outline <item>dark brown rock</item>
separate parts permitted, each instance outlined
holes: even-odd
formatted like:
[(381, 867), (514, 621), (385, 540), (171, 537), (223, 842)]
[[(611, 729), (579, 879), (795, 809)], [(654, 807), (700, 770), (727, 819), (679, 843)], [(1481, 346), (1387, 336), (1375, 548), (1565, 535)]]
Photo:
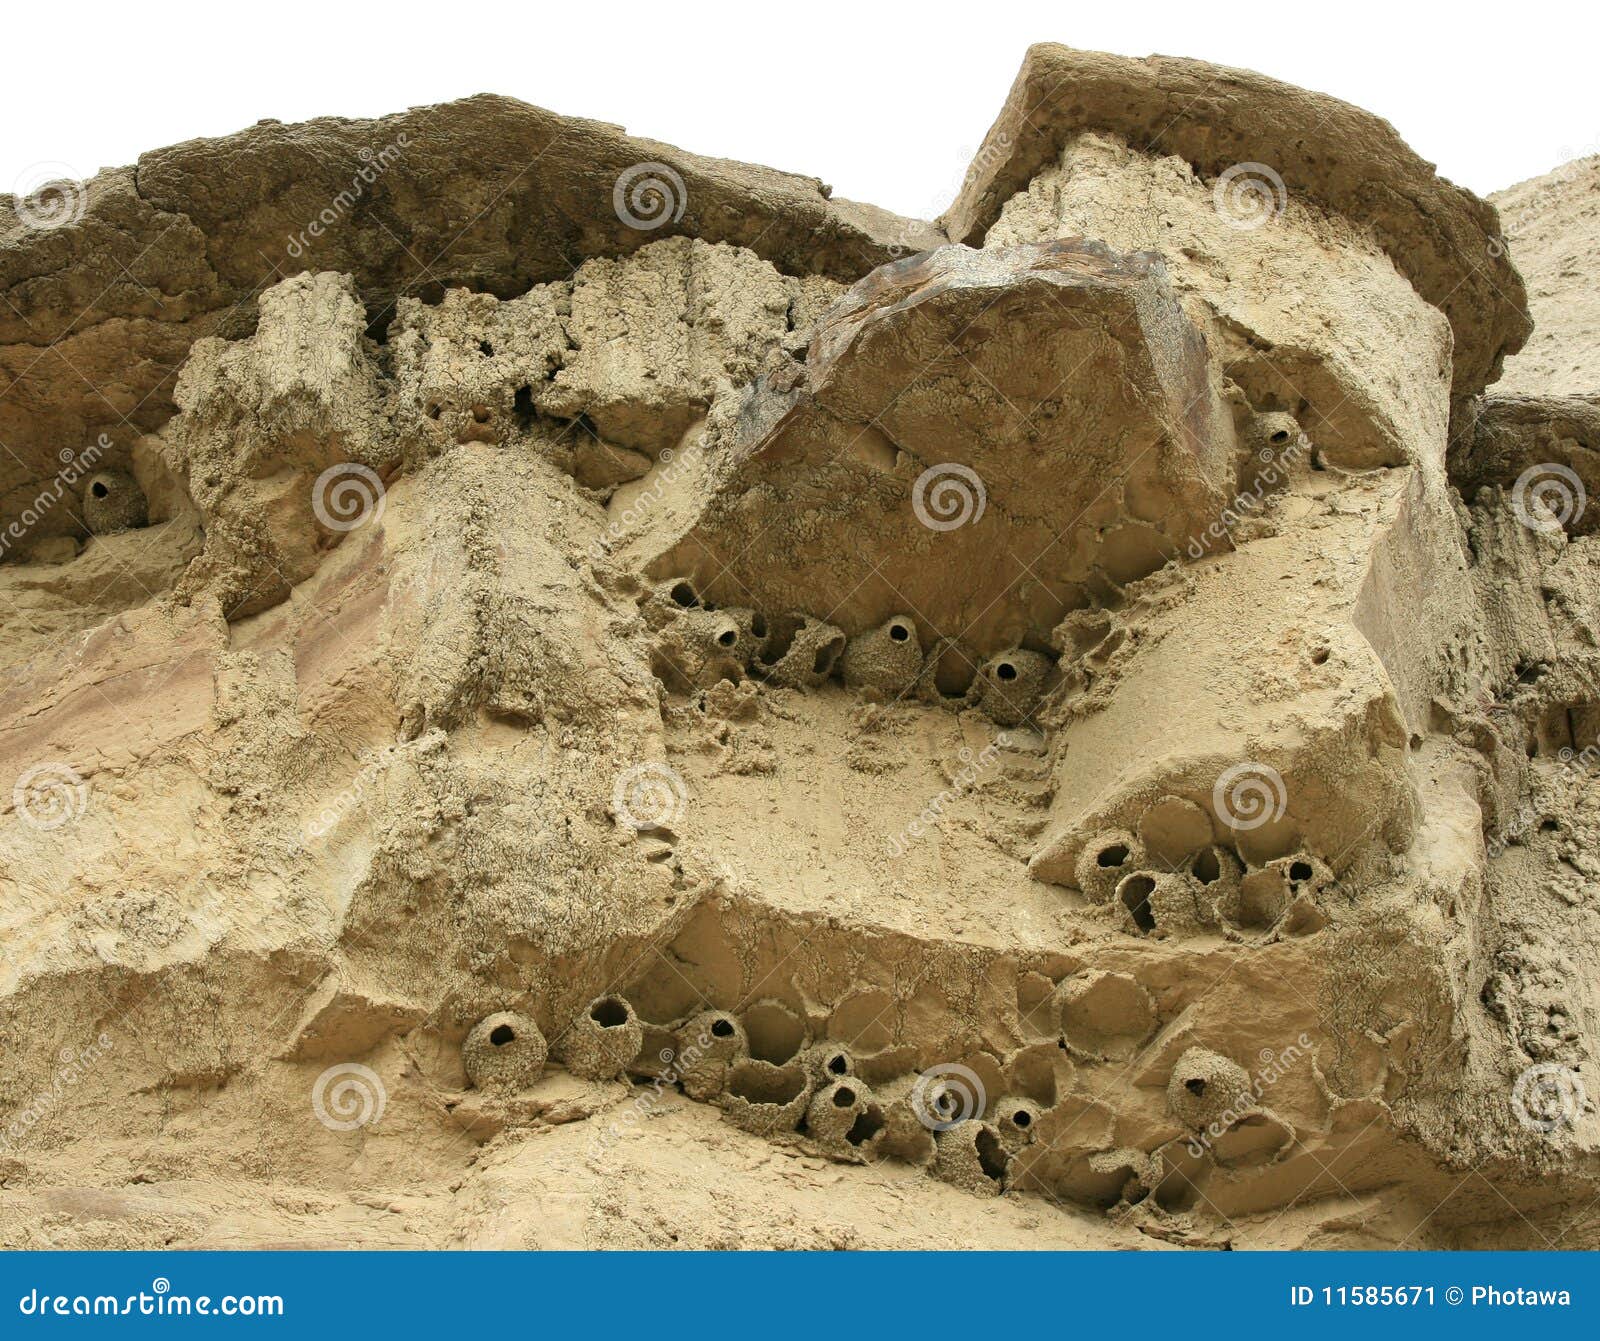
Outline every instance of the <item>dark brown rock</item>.
[[(1557, 492), (1550, 500), (1558, 512), (1571, 511), (1571, 517), (1560, 518), (1569, 534), (1589, 535), (1600, 531), (1600, 396), (1489, 396), (1476, 403), (1458, 427), (1447, 458), (1450, 478), (1469, 500), (1477, 489), (1493, 485), (1516, 491), (1520, 479), (1523, 492), (1546, 485)], [(1581, 498), (1571, 476), (1581, 484)]]

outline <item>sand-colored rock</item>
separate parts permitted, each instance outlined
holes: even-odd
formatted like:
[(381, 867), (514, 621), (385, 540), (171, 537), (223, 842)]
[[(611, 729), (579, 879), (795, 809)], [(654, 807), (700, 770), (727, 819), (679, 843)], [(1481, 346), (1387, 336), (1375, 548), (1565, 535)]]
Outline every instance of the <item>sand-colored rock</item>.
[[(275, 126), (159, 152), (90, 183), (84, 217), (44, 236), (0, 205), (1, 341), (0, 434), (20, 450), (0, 482), (0, 1048), (0, 1241), (9, 1246), (810, 1247), (1595, 1247), (1596, 1093), (1600, 585), (1592, 383), (1479, 395), (1528, 325), (1511, 260), (1464, 261), (1500, 230), (1491, 208), (1436, 177), (1376, 119), (1252, 74), (1035, 48), (943, 232), (830, 199), (814, 181), (705, 159), (491, 97), (374, 121)], [(1217, 180), (1242, 160), (1276, 165), (1287, 200), (1243, 227)], [(688, 201), (657, 230), (624, 219), (661, 197), (612, 188), (635, 162), (670, 168)], [(1568, 209), (1507, 226), (1554, 257)], [(267, 277), (250, 257), (289, 237), (300, 252)], [(109, 418), (65, 371), (70, 359), (107, 393)], [(1522, 479), (1554, 465), (1571, 498)], [(1074, 79), (1021, 122), (1019, 101)], [(379, 166), (342, 205), (353, 163)], [(1538, 367), (1561, 371), (1565, 325)]]
[(1531, 328), (1521, 279), (1500, 248), (1489, 248), (1499, 231), (1493, 207), (1442, 179), (1382, 120), (1349, 104), (1247, 71), (1161, 56), (1141, 60), (1043, 43), (1031, 47), (1004, 106), (976, 154), (961, 194), (940, 220), (953, 241), (980, 245), (1006, 205), (1082, 132), (1110, 133), (1143, 153), (1180, 158), (1209, 182), (1236, 168), (1266, 166), (1289, 193), (1369, 230), (1417, 292), (1447, 316), (1455, 335), (1454, 395), (1473, 395), (1498, 376), (1504, 358), (1522, 347)]
[[(887, 268), (862, 282), (822, 319), (802, 370), (790, 367), (757, 384), (736, 416), (713, 423), (705, 445), (711, 479), (702, 514), (650, 564), (654, 574), (687, 576), (715, 601), (808, 611), (856, 636), (910, 610), (923, 647), (948, 637), (971, 662), (1029, 639), (1041, 644), (1066, 612), (1086, 603), (1090, 584), (1136, 582), (1181, 550), (1223, 506), (1232, 474), (1233, 430), (1218, 388), (1208, 381), (1201, 336), (1180, 308), (1155, 257), (1116, 254), (1098, 244), (1064, 241), (1014, 249), (943, 248)], [(949, 565), (964, 573), (960, 585), (947, 581)]]
[(1600, 298), (1593, 283), (1594, 259), (1600, 248), (1600, 154), (1566, 162), (1551, 172), (1496, 192), (1488, 198), (1499, 212), (1503, 231), (1494, 250), (1506, 252), (1526, 282), (1535, 329), (1524, 350), (1508, 361), (1496, 392), (1508, 395), (1591, 395), (1597, 393), (1597, 369), (1600, 365)]
[(0, 196), (0, 382), (10, 389), (0, 405), (0, 435), (12, 449), (0, 464), (0, 519), (9, 520), (12, 496), (31, 495), (54, 474), (57, 453), (109, 434), (116, 444), (104, 464), (123, 469), (134, 438), (172, 416), (175, 373), (199, 337), (239, 338), (252, 332), (257, 294), (299, 271), (343, 273), (376, 329), (386, 328), (408, 295), (436, 303), (452, 287), (515, 298), (541, 282), (564, 279), (587, 257), (619, 257), (664, 238), (683, 236), (747, 247), (785, 274), (852, 282), (886, 260), (945, 241), (934, 226), (840, 199), (817, 179), (687, 153), (604, 123), (563, 116), (504, 97), (483, 95), (372, 120), (323, 119), (292, 127), (268, 120), (221, 140), (196, 140), (143, 155), (136, 166), (106, 170), (82, 186), (82, 210), (59, 228), (31, 229), (12, 197)]

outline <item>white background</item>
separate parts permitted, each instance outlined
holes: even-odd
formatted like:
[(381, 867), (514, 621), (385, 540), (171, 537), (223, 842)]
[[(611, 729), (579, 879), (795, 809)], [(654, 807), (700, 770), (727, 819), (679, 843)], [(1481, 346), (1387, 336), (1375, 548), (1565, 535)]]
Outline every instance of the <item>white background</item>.
[(840, 195), (926, 218), (944, 209), (1002, 102), (1028, 43), (1044, 40), (1138, 56), (1159, 52), (1247, 67), (1354, 102), (1385, 117), (1447, 176), (1483, 194), (1600, 149), (1600, 7), (1519, 2), (1498, 7), (1236, 0), (1223, 4), (1151, 0), (989, 4), (683, 3), (496, 4), (437, 0), (424, 6), (315, 3), (108, 4), (38, 1), (6, 6), (0, 96), (0, 191), (34, 188), (42, 177), (85, 176), (171, 142), (236, 131), (266, 116), (292, 122), (320, 115), (370, 116), (489, 90), (570, 114), (594, 117), (702, 154), (742, 159), (823, 177)]

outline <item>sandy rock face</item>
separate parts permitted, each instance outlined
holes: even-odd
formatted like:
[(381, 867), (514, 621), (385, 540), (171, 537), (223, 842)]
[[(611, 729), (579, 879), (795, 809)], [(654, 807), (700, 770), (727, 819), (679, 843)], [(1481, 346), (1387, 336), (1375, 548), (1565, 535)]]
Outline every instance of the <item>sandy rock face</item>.
[[(1366, 113), (1249, 74), (1036, 48), (943, 229), (832, 200), (811, 180), (713, 161), (489, 97), (374, 122), (272, 126), (162, 152), (90, 184), (83, 218), (41, 237), (9, 201), (0, 258), (10, 300), (119, 405), (114, 426), (48, 357), (0, 398), (0, 434), (20, 447), (0, 486), (0, 915), (0, 1237), (7, 1245), (740, 1246), (1593, 1246), (1600, 830), (1592, 823), (1600, 742), (1594, 378), (1480, 396), (1529, 323), (1512, 263), (1456, 264), (1502, 234), (1492, 208), (1447, 184)], [(80, 330), (57, 310), (90, 296), (125, 233), (149, 253)], [(297, 263), (258, 280), (247, 257), (289, 228)], [(381, 234), (397, 229), (442, 250), (424, 278)], [(1020, 118), (1020, 101), (1065, 72), (1079, 93)], [(1234, 166), (1271, 177), (1241, 205)]]
[[(1181, 311), (1155, 255), (1120, 256), (1096, 244), (1054, 242), (1023, 248), (983, 251), (950, 246), (886, 268), (863, 281), (823, 318), (811, 342), (800, 384), (792, 367), (757, 385), (732, 422), (705, 445), (716, 478), (701, 516), (651, 568), (661, 576), (684, 574), (716, 602), (803, 608), (855, 635), (899, 613), (914, 612), (924, 645), (946, 639), (979, 656), (1044, 638), (1093, 585), (1132, 583), (1163, 566), (1219, 512), (1232, 479), (1233, 425), (1207, 367), (1202, 337)], [(962, 584), (947, 581), (947, 563), (964, 571)]]
[(248, 336), (255, 322), (255, 297), (278, 279), (306, 271), (343, 273), (381, 330), (410, 295), (435, 303), (452, 287), (516, 298), (537, 283), (564, 279), (586, 258), (623, 256), (661, 238), (681, 236), (745, 246), (786, 274), (852, 282), (882, 262), (946, 240), (933, 226), (831, 196), (831, 189), (816, 179), (687, 153), (604, 123), (562, 116), (509, 98), (483, 95), (372, 120), (323, 119), (294, 127), (267, 120), (224, 140), (197, 140), (145, 154), (136, 166), (105, 171), (80, 187), (61, 226), (36, 229), (28, 202), (0, 196), (0, 370), (10, 391), (0, 405), (0, 434), (11, 448), (0, 468), (0, 515), (52, 478), (58, 453), (111, 436), (111, 466), (122, 468), (134, 439), (172, 416), (175, 373), (198, 338)]
[(1500, 213), (1503, 231), (1494, 249), (1508, 254), (1526, 279), (1536, 326), (1526, 348), (1509, 362), (1496, 392), (1521, 395), (1581, 395), (1595, 392), (1595, 365), (1600, 356), (1600, 300), (1592, 282), (1593, 255), (1600, 242), (1600, 154), (1563, 164), (1551, 172), (1496, 192), (1490, 199)]
[(961, 194), (941, 220), (952, 240), (978, 245), (1002, 211), (1073, 138), (1084, 132), (1113, 134), (1142, 151), (1175, 156), (1219, 184), (1219, 199), (1255, 218), (1267, 194), (1276, 199), (1298, 198), (1361, 225), (1379, 244), (1418, 293), (1446, 315), (1456, 336), (1455, 395), (1473, 395), (1498, 376), (1503, 358), (1523, 346), (1531, 328), (1522, 281), (1501, 247), (1490, 248), (1498, 223), (1492, 207), (1442, 179), (1378, 117), (1325, 95), (1302, 90), (1251, 72), (1161, 56), (1139, 60), (1042, 43), (1031, 47), (1003, 108), (980, 148)]

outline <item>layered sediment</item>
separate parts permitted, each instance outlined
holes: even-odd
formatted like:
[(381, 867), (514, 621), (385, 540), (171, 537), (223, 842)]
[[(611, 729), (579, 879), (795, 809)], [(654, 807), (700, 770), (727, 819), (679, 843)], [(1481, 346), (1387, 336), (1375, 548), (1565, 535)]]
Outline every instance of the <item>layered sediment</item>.
[(790, 174), (707, 158), (490, 96), (373, 121), (272, 125), (158, 152), (40, 204), (1, 197), (0, 782), (1, 1241), (24, 1246), (1595, 1247), (1600, 833), (1591, 821), (1600, 749), (1600, 565), (1594, 548), (1600, 373), (1580, 332), (1593, 248), (1558, 240), (1594, 212), (1581, 172), (1484, 202), (1449, 184), (1368, 113), (1245, 72), (1037, 47), (942, 221), (903, 220)]

